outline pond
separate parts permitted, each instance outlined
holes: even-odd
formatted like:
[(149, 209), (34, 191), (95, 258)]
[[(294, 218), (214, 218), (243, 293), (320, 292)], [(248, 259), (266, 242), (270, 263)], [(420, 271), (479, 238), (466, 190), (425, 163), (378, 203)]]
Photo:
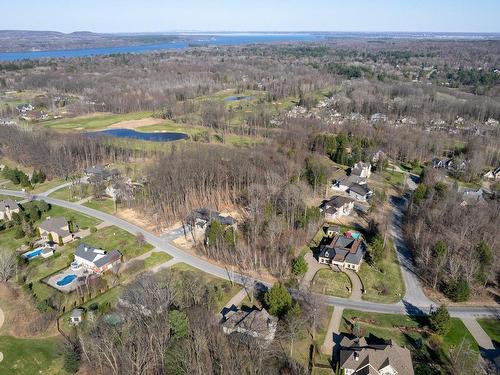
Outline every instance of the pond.
[(155, 132), (151, 133), (145, 132), (140, 132), (130, 129), (109, 129), (107, 130), (87, 133), (88, 135), (93, 136), (108, 136), (120, 138), (128, 138), (142, 140), (146, 141), (161, 142), (167, 142), (180, 140), (188, 138), (188, 135), (183, 133), (169, 132)]
[(231, 96), (224, 99), (226, 101), (236, 101), (247, 100), (253, 98), (250, 96)]

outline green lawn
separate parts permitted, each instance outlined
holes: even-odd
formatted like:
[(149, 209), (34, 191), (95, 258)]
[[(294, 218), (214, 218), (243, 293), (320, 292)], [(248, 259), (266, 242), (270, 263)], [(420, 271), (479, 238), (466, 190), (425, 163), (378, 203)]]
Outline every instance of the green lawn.
[(476, 320), (478, 321), (478, 322), (494, 343), (496, 347), (500, 346), (500, 321), (499, 319), (491, 318), (481, 318)]
[(153, 246), (147, 243), (143, 245), (138, 244), (135, 236), (115, 226), (104, 228), (84, 238), (80, 241), (89, 245), (97, 247), (106, 250), (112, 250), (117, 249), (122, 253), (125, 261), (129, 260), (145, 253), (153, 249)]
[[(395, 314), (385, 314), (375, 313), (346, 309), (343, 313), (343, 319), (341, 325), (341, 332), (350, 333), (354, 322), (354, 317), (362, 320), (357, 322), (364, 336), (371, 334), (384, 339), (393, 339), (400, 345), (405, 345), (411, 349), (419, 339), (425, 341), (434, 336), (430, 336), (423, 330), (418, 330), (424, 328), (426, 324), (426, 318), (422, 317), (410, 317), (405, 315)], [(441, 347), (447, 354), (451, 347), (459, 345), (463, 338), (469, 344), (473, 350), (479, 350), (476, 342), (459, 318), (452, 318), (449, 332), (441, 339)]]
[(2, 189), (13, 190), (18, 191), (22, 191), (23, 188), (27, 192), (32, 193), (42, 193), (48, 190), (57, 186), (65, 183), (66, 181), (65, 180), (61, 178), (62, 179), (57, 179), (49, 180), (41, 184), (35, 184), (32, 189), (22, 187), (20, 184), (16, 185), (9, 181), (7, 184), (1, 186)]
[(19, 339), (7, 336), (0, 336), (0, 349), (4, 355), (4, 359), (0, 364), (0, 374), (30, 375), (37, 374), (67, 374), (63, 369), (63, 360), (59, 349), (60, 341), (54, 338), (42, 339)]
[(74, 187), (67, 187), (58, 190), (48, 195), (53, 198), (64, 200), (72, 202), (76, 202), (82, 199), (86, 198), (90, 196), (90, 192), (89, 185), (84, 184)]
[(335, 272), (330, 269), (322, 269), (317, 272), (312, 281), (311, 284), (312, 291), (323, 294), (346, 298), (350, 296), (352, 287), (349, 277), (345, 273), (341, 272)]
[(207, 131), (207, 128), (204, 127), (185, 124), (180, 123), (176, 123), (172, 121), (167, 121), (161, 124), (151, 125), (145, 126), (137, 128), (136, 130), (142, 132), (173, 132), (184, 133), (193, 136)]
[(386, 170), (383, 173), (384, 179), (390, 184), (396, 186), (403, 186), (405, 179), (405, 175), (402, 173), (396, 171), (392, 171)]
[(172, 259), (172, 256), (164, 252), (152, 252), (151, 255), (144, 260), (145, 266), (146, 269), (151, 268), (158, 265), (166, 262)]
[(92, 217), (55, 205), (51, 205), (51, 209), (46, 213), (44, 215), (42, 219), (49, 216), (52, 217), (62, 216), (71, 221), (77, 224), (80, 229), (86, 229), (90, 227), (95, 226), (101, 223), (101, 221)]
[(391, 243), (388, 246), (391, 250), (387, 252), (387, 257), (378, 263), (376, 267), (370, 266), (366, 261), (362, 263), (359, 274), (366, 292), (363, 296), (363, 299), (374, 302), (389, 303), (397, 302), (401, 299), (405, 292), (400, 268), (394, 248)]
[(14, 251), (22, 245), (23, 245), (27, 238), (15, 239), (16, 228), (12, 228), (1, 231), (0, 232), (0, 247), (9, 251)]
[(93, 199), (83, 204), (83, 205), (90, 208), (107, 213), (112, 215), (115, 214), (115, 204), (113, 200), (104, 198), (106, 199), (99, 199), (101, 200)]
[(124, 121), (143, 119), (151, 116), (151, 112), (133, 112), (135, 113), (121, 114), (111, 114), (79, 117), (70, 119), (62, 119), (44, 122), (42, 123), (44, 127), (55, 129), (68, 130), (82, 129), (89, 130), (96, 130), (105, 128), (110, 125)]

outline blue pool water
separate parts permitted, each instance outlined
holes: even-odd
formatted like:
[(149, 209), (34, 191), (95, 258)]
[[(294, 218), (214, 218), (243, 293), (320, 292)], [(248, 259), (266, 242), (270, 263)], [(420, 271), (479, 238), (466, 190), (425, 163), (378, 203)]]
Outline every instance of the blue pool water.
[(251, 98), (251, 96), (233, 96), (223, 99), (226, 101), (237, 101), (246, 100)]
[(93, 136), (109, 136), (121, 138), (128, 138), (148, 141), (161, 142), (166, 142), (180, 140), (188, 138), (187, 134), (182, 133), (168, 132), (149, 133), (145, 132), (138, 132), (134, 130), (128, 129), (109, 129), (107, 130), (87, 133), (88, 135)]
[(56, 284), (59, 286), (64, 286), (69, 284), (74, 281), (77, 277), (76, 275), (72, 274), (68, 275), (67, 275), (63, 278), (57, 281)]
[(41, 248), (39, 248), (23, 254), (23, 257), (29, 260), (38, 256), (43, 252), (43, 249)]

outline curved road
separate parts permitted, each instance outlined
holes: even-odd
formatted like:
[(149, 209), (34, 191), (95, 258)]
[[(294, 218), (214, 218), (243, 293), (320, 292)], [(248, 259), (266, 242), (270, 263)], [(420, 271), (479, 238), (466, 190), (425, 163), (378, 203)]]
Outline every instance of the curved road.
[[(33, 195), (18, 191), (0, 189), (0, 194), (35, 200), (39, 199), (51, 204), (59, 206), (85, 214), (107, 222), (133, 234), (142, 233), (146, 241), (158, 249), (172, 255), (177, 262), (182, 262), (218, 277), (239, 283), (244, 284), (245, 277), (234, 272), (230, 272), (226, 269), (208, 262), (184, 251), (172, 245), (171, 241), (183, 234), (183, 229), (179, 228), (159, 237), (133, 224), (109, 214), (87, 207), (66, 201), (49, 197), (44, 194)], [(391, 230), (398, 252), (398, 256), (402, 265), (402, 270), (407, 292), (403, 301), (393, 304), (384, 304), (365, 301), (357, 301), (329, 296), (325, 296), (326, 303), (336, 306), (366, 311), (386, 313), (394, 313), (416, 315), (428, 312), (431, 306), (431, 302), (423, 293), (418, 278), (414, 273), (410, 255), (402, 239), (400, 224), (402, 205), (396, 204), (395, 218)], [(483, 307), (449, 307), (450, 314), (458, 317), (496, 315), (500, 315), (500, 309)], [(267, 283), (262, 282), (265, 286)]]

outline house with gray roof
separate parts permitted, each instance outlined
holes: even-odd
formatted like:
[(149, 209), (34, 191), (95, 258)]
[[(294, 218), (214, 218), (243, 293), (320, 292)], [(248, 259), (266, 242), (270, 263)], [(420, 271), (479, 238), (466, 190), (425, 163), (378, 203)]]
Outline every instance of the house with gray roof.
[(356, 239), (342, 235), (335, 235), (334, 237), (327, 240), (327, 243), (320, 246), (320, 251), (318, 255), (318, 259), (319, 263), (337, 266), (342, 269), (350, 269), (358, 272), (360, 268), (364, 255), (366, 252), (366, 243), (360, 238)]
[(73, 234), (70, 232), (69, 223), (64, 217), (57, 217), (51, 218), (49, 217), (44, 221), (40, 224), (38, 229), (42, 240), (47, 241), (53, 241), (57, 243), (65, 244), (73, 239)]
[(329, 200), (325, 201), (319, 206), (320, 211), (325, 217), (326, 221), (334, 221), (342, 217), (350, 215), (354, 207), (354, 200), (350, 198), (342, 196), (334, 196)]
[(216, 221), (222, 225), (231, 226), (236, 226), (236, 220), (230, 216), (223, 216), (218, 212), (210, 210), (206, 208), (200, 208), (193, 211), (186, 220), (188, 224), (192, 227), (198, 227), (205, 230), (211, 222)]
[(71, 266), (74, 268), (82, 267), (94, 273), (102, 273), (111, 269), (120, 263), (123, 255), (117, 250), (108, 251), (102, 250), (86, 244), (82, 243), (75, 249), (75, 259)]
[(410, 350), (399, 346), (391, 340), (385, 343), (369, 344), (365, 338), (350, 340), (345, 336), (340, 343), (339, 360), (339, 366), (345, 375), (414, 375)]
[(14, 201), (9, 199), (5, 200), (1, 200), (0, 203), (0, 220), (12, 220), (12, 214), (15, 213), (19, 213), (20, 211), (19, 205)]
[(248, 310), (239, 309), (233, 305), (231, 308), (227, 309), (222, 313), (223, 317), (221, 323), (224, 333), (231, 334), (236, 332), (242, 334), (250, 336), (254, 338), (261, 339), (268, 343), (270, 343), (274, 338), (278, 322), (278, 318), (271, 315), (263, 308), (261, 309), (254, 307)]
[(350, 186), (347, 192), (348, 192), (349, 196), (354, 199), (359, 201), (366, 202), (373, 194), (373, 192), (368, 187), (366, 184), (363, 185), (355, 183)]
[(356, 176), (368, 179), (371, 175), (371, 165), (370, 163), (358, 162), (359, 163), (355, 163), (354, 167), (351, 170), (350, 176)]

